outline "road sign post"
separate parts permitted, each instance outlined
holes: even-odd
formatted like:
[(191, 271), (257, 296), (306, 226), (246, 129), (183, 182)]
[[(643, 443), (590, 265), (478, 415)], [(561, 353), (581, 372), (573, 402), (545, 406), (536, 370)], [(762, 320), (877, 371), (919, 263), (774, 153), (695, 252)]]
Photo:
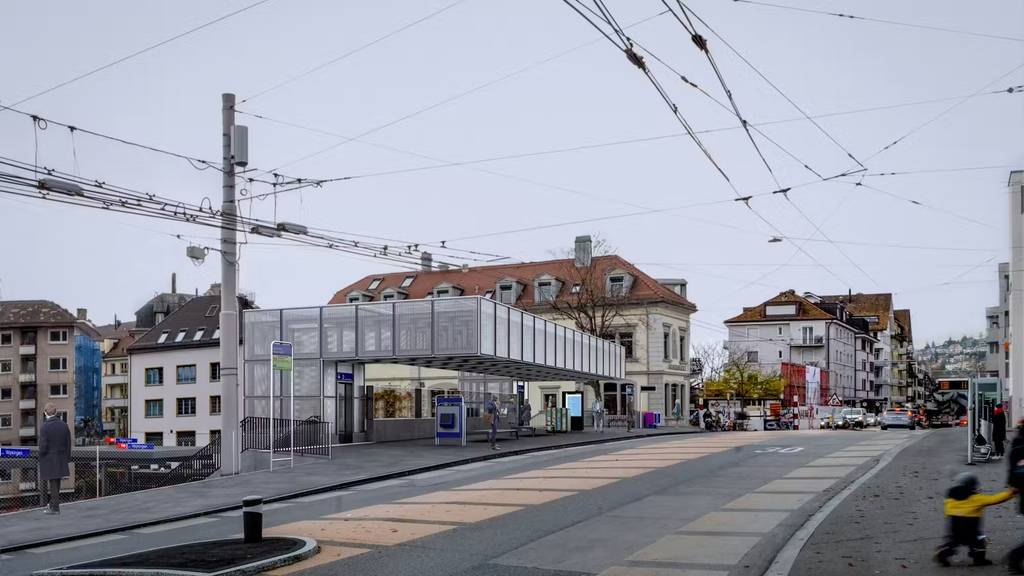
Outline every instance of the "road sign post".
[[(291, 342), (277, 341), (271, 341), (271, 367), (269, 388), (270, 408), (270, 469), (273, 470), (274, 462), (288, 460), (291, 466), (294, 467), (294, 438), (295, 426), (294, 403), (294, 367), (293, 346)], [(274, 459), (276, 443), (274, 420), (274, 372), (280, 372), (282, 381), (286, 371), (289, 377), (290, 395), (289, 421), (290, 425), (290, 449), (288, 458)]]

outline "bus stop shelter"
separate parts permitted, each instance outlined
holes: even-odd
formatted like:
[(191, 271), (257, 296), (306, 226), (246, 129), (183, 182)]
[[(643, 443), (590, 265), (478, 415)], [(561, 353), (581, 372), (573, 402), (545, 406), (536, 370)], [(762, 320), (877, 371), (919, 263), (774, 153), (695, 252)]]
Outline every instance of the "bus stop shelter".
[[(273, 380), (273, 416), (293, 420), (318, 419), (333, 423), (339, 442), (366, 440), (366, 364), (379, 363), (415, 366), (504, 378), (510, 381), (622, 381), (625, 373), (625, 351), (619, 345), (481, 296), (366, 302), (299, 308), (247, 310), (243, 315), (244, 345), (243, 414), (247, 417), (270, 417), (271, 384)], [(293, 344), (294, 414), (287, 379), (281, 386), (281, 373), (271, 369), (271, 342), (284, 340)]]

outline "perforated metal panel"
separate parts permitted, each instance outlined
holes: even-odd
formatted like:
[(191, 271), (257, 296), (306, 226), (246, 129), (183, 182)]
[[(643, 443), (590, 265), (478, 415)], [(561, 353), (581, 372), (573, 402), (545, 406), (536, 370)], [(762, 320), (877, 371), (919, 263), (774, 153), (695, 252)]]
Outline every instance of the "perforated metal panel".
[(394, 303), (395, 323), (397, 330), (397, 355), (404, 356), (426, 355), (432, 353), (432, 301), (428, 300), (398, 302)]
[(509, 358), (517, 360), (522, 360), (522, 338), (523, 311), (516, 309), (510, 309), (509, 314)]
[(495, 310), (496, 304), (487, 298), (480, 300), (480, 325), (481, 329), (480, 336), (480, 354), (495, 355)]
[(304, 309), (287, 309), (282, 311), (282, 340), (292, 342), (294, 357), (299, 358), (318, 358), (320, 354), (320, 308), (308, 308)]
[(393, 307), (391, 303), (372, 303), (357, 305), (358, 355), (364, 357), (381, 357), (394, 355), (393, 329), (394, 321)]
[(503, 305), (497, 303), (495, 318), (495, 355), (504, 358), (509, 358), (509, 308)]
[[(434, 308), (434, 354), (474, 354), (478, 352), (478, 346), (482, 347), (478, 333), (478, 324), (477, 319), (478, 301), (474, 299), (438, 299), (432, 301)], [(493, 337), (493, 324), (490, 333)]]
[(270, 359), (271, 343), (276, 340), (281, 340), (281, 310), (252, 310), (245, 312), (244, 321), (244, 353), (246, 359)]
[(322, 341), (323, 357), (328, 358), (350, 358), (356, 356), (356, 305), (343, 305), (324, 307), (322, 315)]

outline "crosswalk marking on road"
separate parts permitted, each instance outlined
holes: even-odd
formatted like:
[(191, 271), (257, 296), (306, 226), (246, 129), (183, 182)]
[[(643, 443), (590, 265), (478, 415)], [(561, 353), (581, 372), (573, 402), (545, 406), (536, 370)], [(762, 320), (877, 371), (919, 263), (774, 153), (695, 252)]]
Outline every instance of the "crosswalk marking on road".
[(769, 482), (755, 491), (760, 492), (790, 492), (795, 493), (820, 492), (826, 489), (835, 483), (838, 479), (779, 479)]
[(341, 543), (363, 544), (389, 546), (403, 543), (453, 529), (455, 525), (430, 524), (361, 519), (359, 520), (317, 520), (301, 521), (277, 526), (264, 531), (267, 535), (279, 535), (302, 536), (315, 539), (319, 542), (325, 541)]
[(587, 490), (604, 486), (616, 482), (618, 479), (595, 478), (585, 477), (583, 478), (542, 478), (516, 479), (502, 478), (480, 482), (455, 488), (455, 490), (498, 489), (526, 489), (555, 490)]
[(789, 479), (808, 478), (841, 478), (855, 470), (856, 466), (828, 466), (820, 467), (805, 467), (794, 470), (783, 477)]
[(346, 519), (353, 518), (384, 519), (440, 522), (447, 523), (473, 523), (487, 520), (516, 511), (521, 510), (522, 506), (508, 506), (446, 503), (442, 504), (414, 503), (396, 503), (375, 505), (330, 515), (326, 518)]
[[(587, 476), (593, 478), (628, 478), (640, 475), (655, 470), (648, 468), (601, 468), (587, 470)], [(511, 475), (504, 477), (509, 479), (522, 478), (542, 478), (546, 477), (567, 478), (574, 478), (578, 476), (578, 472), (576, 472), (571, 469), (540, 469)]]
[(667, 568), (630, 567), (613, 566), (601, 572), (598, 576), (728, 576), (728, 572), (713, 570), (699, 570)]
[(742, 557), (760, 541), (760, 536), (737, 536), (681, 534), (671, 534), (629, 556), (627, 560), (636, 561), (684, 563), (695, 564), (730, 565), (736, 564)]
[(812, 493), (755, 493), (746, 494), (725, 505), (724, 508), (729, 509), (758, 510), (796, 510), (816, 495)]
[(813, 461), (806, 466), (840, 466), (859, 465), (871, 459), (870, 457), (824, 457)]
[(185, 527), (198, 525), (217, 521), (218, 519), (213, 517), (205, 516), (167, 523), (135, 529), (131, 531), (140, 534), (152, 534)]
[(399, 500), (399, 502), (430, 503), (473, 503), (519, 505), (535, 505), (544, 504), (568, 496), (575, 495), (574, 491), (533, 490), (445, 490)]
[(351, 491), (335, 491), (331, 492), (323, 493), (293, 499), (292, 502), (305, 503), (340, 497), (351, 494)]
[(717, 511), (708, 513), (684, 526), (680, 531), (697, 532), (758, 533), (766, 533), (771, 531), (788, 516), (789, 512), (767, 511)]

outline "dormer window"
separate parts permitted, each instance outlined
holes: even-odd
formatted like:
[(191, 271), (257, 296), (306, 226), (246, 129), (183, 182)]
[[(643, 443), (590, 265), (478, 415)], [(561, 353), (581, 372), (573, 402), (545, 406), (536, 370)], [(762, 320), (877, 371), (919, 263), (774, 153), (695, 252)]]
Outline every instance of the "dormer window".
[(347, 294), (346, 300), (348, 303), (352, 303), (367, 302), (372, 301), (373, 295), (365, 292), (359, 291), (354, 291)]
[(484, 294), (483, 293), (483, 297), (489, 299), (493, 299), (494, 291), (495, 290), (486, 290)]
[(407, 293), (403, 290), (393, 288), (389, 288), (384, 290), (381, 294), (381, 300), (384, 301), (402, 300), (407, 298)]
[(370, 283), (368, 287), (368, 290), (374, 290), (378, 288), (382, 282), (383, 278), (374, 278)]
[(606, 287), (608, 296), (614, 298), (620, 298), (629, 294), (632, 282), (632, 276), (623, 271), (617, 270), (608, 274), (606, 278)]
[(556, 293), (553, 282), (549, 280), (541, 280), (536, 283), (536, 302), (550, 302), (555, 299)]
[(463, 294), (463, 289), (459, 286), (448, 283), (442, 283), (438, 285), (431, 291), (430, 296), (434, 298), (444, 298), (460, 296)]
[(407, 288), (411, 286), (416, 277), (415, 275), (409, 275), (404, 278), (400, 285), (401, 288)]
[(434, 298), (444, 298), (450, 296), (450, 289), (446, 288), (440, 288), (434, 290)]
[(571, 287), (571, 291), (570, 289), (571, 294), (579, 294), (581, 291), (582, 286), (581, 283), (574, 283)]

